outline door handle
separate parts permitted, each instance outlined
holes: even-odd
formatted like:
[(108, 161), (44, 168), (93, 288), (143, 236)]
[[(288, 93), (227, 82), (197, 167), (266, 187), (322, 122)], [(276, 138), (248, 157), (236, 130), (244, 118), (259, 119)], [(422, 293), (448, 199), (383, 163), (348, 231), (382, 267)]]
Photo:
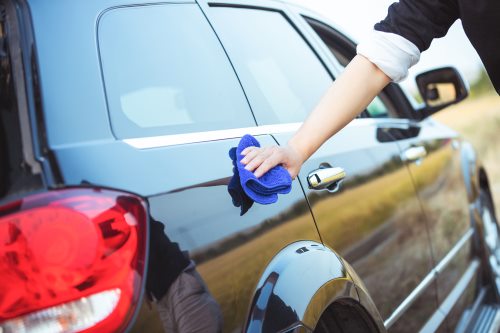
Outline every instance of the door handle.
[(405, 150), (402, 154), (402, 160), (405, 162), (412, 162), (417, 161), (427, 156), (427, 150), (422, 146), (415, 146), (417, 147), (412, 147)]
[(336, 192), (340, 188), (340, 184), (344, 179), (346, 177), (346, 173), (344, 169), (339, 167), (321, 167), (318, 169), (314, 170), (308, 174), (307, 178), (308, 184), (310, 189), (317, 190), (321, 190), (325, 189), (331, 192)]

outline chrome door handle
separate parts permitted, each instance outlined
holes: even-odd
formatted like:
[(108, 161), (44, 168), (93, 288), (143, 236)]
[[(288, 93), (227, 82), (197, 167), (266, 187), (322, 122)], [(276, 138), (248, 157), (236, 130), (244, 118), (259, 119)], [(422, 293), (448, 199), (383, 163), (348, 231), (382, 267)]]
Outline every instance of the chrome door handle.
[(427, 156), (427, 152), (424, 146), (416, 146), (416, 147), (412, 147), (405, 150), (402, 154), (402, 160), (405, 162), (412, 162), (417, 161)]
[(335, 193), (339, 188), (341, 183), (346, 176), (346, 173), (343, 168), (337, 167), (321, 167), (313, 171), (308, 174), (307, 178), (308, 184), (310, 189), (317, 190), (321, 190), (325, 189)]

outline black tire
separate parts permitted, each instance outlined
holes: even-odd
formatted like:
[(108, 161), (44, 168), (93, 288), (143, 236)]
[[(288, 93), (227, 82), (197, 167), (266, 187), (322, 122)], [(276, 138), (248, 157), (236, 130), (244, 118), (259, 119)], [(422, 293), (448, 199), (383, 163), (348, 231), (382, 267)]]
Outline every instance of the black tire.
[(344, 302), (340, 301), (332, 304), (328, 307), (322, 315), (317, 325), (314, 330), (314, 333), (374, 333), (379, 331), (372, 319), (367, 312), (363, 309), (361, 305), (350, 302)]

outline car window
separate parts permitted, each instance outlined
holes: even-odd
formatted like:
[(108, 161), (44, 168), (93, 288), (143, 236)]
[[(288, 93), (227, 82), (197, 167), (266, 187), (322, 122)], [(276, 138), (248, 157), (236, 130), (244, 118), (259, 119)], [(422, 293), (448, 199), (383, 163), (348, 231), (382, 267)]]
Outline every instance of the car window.
[(162, 5), (140, 6), (114, 9), (105, 13), (99, 21), (98, 39), (103, 75), (112, 127), (115, 135), (120, 138), (138, 137), (255, 126), (255, 122), (239, 82), (221, 45), (197, 4), (168, 4)]
[[(352, 41), (348, 40), (347, 38), (325, 24), (313, 19), (305, 18), (306, 20), (326, 45), (332, 54), (343, 67), (347, 66), (348, 64), (356, 54), (355, 47)], [(379, 118), (398, 117), (393, 104), (385, 92), (383, 92), (377, 96), (376, 96), (372, 102), (367, 106), (366, 110), (362, 113), (361, 117)]]
[(383, 118), (390, 117), (389, 109), (379, 96), (376, 96), (372, 102), (367, 106), (366, 111), (371, 118)]
[(214, 23), (215, 29), (228, 53), (237, 71), (259, 125), (266, 124), (299, 122), (303, 121), (312, 108), (317, 104), (332, 82), (332, 78), (311, 48), (282, 13), (274, 11), (243, 8), (221, 7), (213, 7), (210, 11), (210, 16)]

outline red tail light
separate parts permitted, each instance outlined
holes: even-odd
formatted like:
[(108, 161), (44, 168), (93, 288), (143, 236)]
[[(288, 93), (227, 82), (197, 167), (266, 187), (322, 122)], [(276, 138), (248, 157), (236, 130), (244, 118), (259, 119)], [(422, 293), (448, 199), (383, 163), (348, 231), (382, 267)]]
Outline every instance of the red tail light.
[(144, 271), (147, 219), (145, 204), (141, 199), (133, 195), (107, 190), (83, 189), (66, 189), (34, 195), (0, 207), (0, 332), (20, 332), (33, 330), (47, 332), (77, 331), (94, 332), (109, 332), (122, 329), (131, 318), (138, 300)]

